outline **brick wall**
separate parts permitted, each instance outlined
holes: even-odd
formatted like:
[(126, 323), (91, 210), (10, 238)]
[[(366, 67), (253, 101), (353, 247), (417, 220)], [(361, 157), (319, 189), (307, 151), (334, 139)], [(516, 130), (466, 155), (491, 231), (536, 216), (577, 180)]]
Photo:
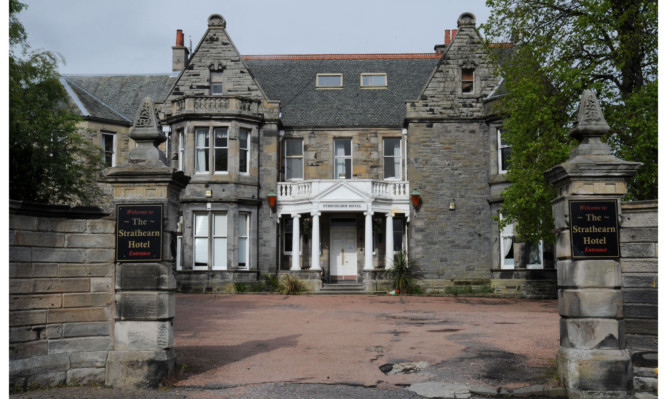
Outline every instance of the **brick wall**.
[(621, 265), (624, 305), (623, 313), (624, 317), (626, 347), (630, 350), (633, 364), (634, 384), (636, 392), (657, 392), (657, 382), (655, 370), (658, 366), (658, 261), (657, 249), (658, 243), (658, 209), (657, 200), (622, 203), (622, 227), (620, 231)]
[(104, 383), (107, 354), (112, 347), (112, 336), (114, 296), (114, 222), (98, 209), (36, 206), (17, 202), (10, 202), (9, 256), (10, 298), (9, 304), (10, 342), (10, 385), (16, 389), (61, 385)]

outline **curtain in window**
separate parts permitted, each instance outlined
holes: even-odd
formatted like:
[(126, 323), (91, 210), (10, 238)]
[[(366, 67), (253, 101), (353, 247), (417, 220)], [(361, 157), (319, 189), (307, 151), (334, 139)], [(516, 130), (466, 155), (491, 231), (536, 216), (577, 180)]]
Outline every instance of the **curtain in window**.
[(208, 131), (196, 131), (196, 141), (195, 145), (196, 149), (195, 166), (195, 170), (199, 172), (209, 170), (208, 165), (208, 149), (209, 135)]
[(239, 247), (238, 262), (239, 266), (247, 266), (247, 245), (248, 235), (247, 231), (248, 221), (248, 214), (239, 214), (239, 229), (238, 233), (239, 237)]
[(335, 178), (340, 178), (342, 175), (346, 178), (351, 178), (351, 159), (347, 158), (351, 153), (351, 145), (349, 140), (336, 140), (335, 143)]
[(213, 262), (212, 269), (224, 270), (227, 266), (227, 214), (213, 214), (214, 221), (213, 232)]
[[(513, 231), (515, 226), (511, 225), (507, 225), (503, 230), (501, 236), (502, 236), (503, 254), (503, 259), (502, 263), (506, 265), (514, 265), (513, 253), (514, 233)], [(512, 257), (509, 258), (510, 253), (512, 253)]]
[(401, 139), (385, 139), (384, 144), (384, 178), (400, 178), (401, 164)]
[(196, 214), (194, 222), (194, 266), (208, 266), (208, 214)]

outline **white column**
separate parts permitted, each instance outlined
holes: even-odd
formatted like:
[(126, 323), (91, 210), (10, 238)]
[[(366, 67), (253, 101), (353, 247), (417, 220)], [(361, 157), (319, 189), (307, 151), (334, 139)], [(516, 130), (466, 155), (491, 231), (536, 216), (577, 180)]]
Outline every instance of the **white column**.
[(311, 261), (311, 270), (316, 271), (321, 270), (320, 261), (320, 225), (319, 221), (320, 213), (318, 212), (311, 213), (312, 218), (312, 222)]
[(393, 249), (394, 245), (393, 238), (393, 218), (391, 212), (388, 212), (386, 216), (386, 239), (385, 244), (386, 248), (385, 265), (386, 270), (393, 268), (394, 257), (394, 253)]
[(365, 261), (363, 271), (371, 271), (374, 269), (373, 264), (373, 241), (372, 220), (373, 212), (369, 211), (364, 213), (365, 217)]
[(292, 261), (290, 270), (295, 271), (301, 270), (300, 261), (300, 214), (293, 214), (292, 217), (293, 225), (292, 248)]

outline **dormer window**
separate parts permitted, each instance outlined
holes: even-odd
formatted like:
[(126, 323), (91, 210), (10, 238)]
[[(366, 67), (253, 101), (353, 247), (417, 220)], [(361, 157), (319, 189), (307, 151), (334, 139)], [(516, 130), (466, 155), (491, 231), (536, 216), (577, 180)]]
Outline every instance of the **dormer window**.
[(223, 71), (210, 71), (210, 95), (223, 95)]
[(342, 88), (343, 86), (343, 78), (342, 74), (338, 73), (334, 74), (335, 73), (324, 73), (320, 74), (317, 74), (316, 79), (316, 88)]
[(474, 69), (465, 68), (461, 70), (462, 93), (473, 93), (474, 87)]
[(387, 77), (386, 73), (361, 73), (361, 88), (387, 88)]

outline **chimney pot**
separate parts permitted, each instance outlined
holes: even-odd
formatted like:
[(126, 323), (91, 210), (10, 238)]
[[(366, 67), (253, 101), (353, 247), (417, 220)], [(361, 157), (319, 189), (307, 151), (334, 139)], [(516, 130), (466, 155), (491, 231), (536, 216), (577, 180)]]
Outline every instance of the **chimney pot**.
[(180, 29), (177, 30), (176, 41), (176, 46), (183, 47), (184, 45), (184, 35), (182, 30)]
[(450, 41), (451, 41), (450, 30), (448, 29), (446, 29), (445, 32), (444, 44), (447, 45), (449, 45)]
[(455, 36), (457, 33), (457, 29), (453, 29), (452, 32), (451, 39), (453, 40)]

